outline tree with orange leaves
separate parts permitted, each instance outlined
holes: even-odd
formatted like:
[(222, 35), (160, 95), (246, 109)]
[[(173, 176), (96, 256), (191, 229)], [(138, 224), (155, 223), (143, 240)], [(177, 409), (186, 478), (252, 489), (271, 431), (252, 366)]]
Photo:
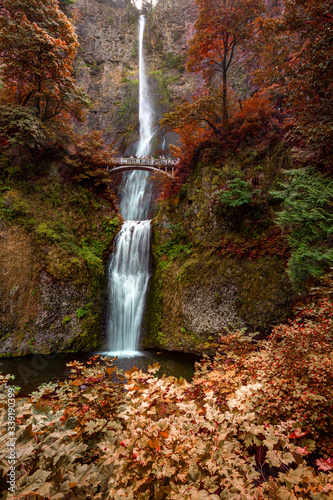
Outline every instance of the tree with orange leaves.
[[(88, 103), (88, 99), (83, 90), (79, 89), (76, 85), (74, 77), (73, 65), (78, 47), (77, 37), (73, 26), (59, 7), (58, 0), (0, 0), (0, 53), (1, 77), (3, 88), (0, 95), (0, 104), (8, 117), (23, 115), (25, 118), (28, 112), (33, 119), (34, 125), (40, 128), (44, 134), (48, 127), (56, 118), (57, 126), (61, 126), (62, 121), (59, 117), (68, 122), (69, 115), (82, 120), (82, 110)], [(6, 136), (6, 122), (1, 120), (1, 134)], [(9, 121), (7, 125), (7, 133), (16, 128), (15, 124)], [(25, 135), (29, 127), (27, 125), (24, 130)]]
[[(188, 56), (188, 67), (190, 71), (200, 72), (209, 86), (217, 75), (221, 75), (222, 83), (223, 122), (227, 121), (228, 117), (227, 98), (227, 80), (228, 72), (233, 61), (235, 53), (237, 47), (248, 43), (253, 35), (253, 22), (260, 13), (265, 9), (261, 0), (195, 0), (200, 10), (195, 26), (197, 32), (191, 41)], [(220, 78), (217, 86), (221, 87)]]
[(195, 126), (197, 127), (208, 126), (215, 134), (219, 134), (222, 130), (220, 129), (224, 107), (223, 92), (221, 88), (206, 88), (202, 89), (201, 92), (194, 96), (190, 102), (186, 102), (176, 107), (168, 113), (166, 113), (160, 123), (163, 126), (170, 126), (178, 129)]
[(258, 53), (261, 59), (261, 64), (257, 75), (259, 83), (265, 86), (278, 85), (282, 91), (291, 117), (288, 124), (288, 138), (295, 149), (297, 160), (302, 164), (310, 164), (324, 172), (333, 172), (333, 88), (332, 84), (333, 74), (333, 4), (331, 0), (285, 0), (283, 11), (280, 16), (258, 20)]

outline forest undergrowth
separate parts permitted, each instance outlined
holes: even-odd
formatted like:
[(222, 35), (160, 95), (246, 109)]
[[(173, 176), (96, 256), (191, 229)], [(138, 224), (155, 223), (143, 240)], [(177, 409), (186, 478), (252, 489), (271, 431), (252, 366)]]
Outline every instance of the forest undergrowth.
[[(190, 383), (173, 377), (157, 377), (158, 365), (150, 366), (146, 373), (135, 368), (125, 373), (118, 371), (111, 360), (95, 356), (85, 365), (78, 362), (71, 362), (71, 378), (62, 382), (44, 384), (28, 398), (16, 398), (17, 433), (17, 465), (16, 498), (85, 499), (268, 499), (329, 499), (333, 496), (332, 383), (333, 375), (332, 302), (330, 294), (332, 276), (329, 275), (289, 323), (277, 326), (267, 340), (257, 341), (239, 332), (222, 336), (215, 346), (216, 354), (211, 358), (205, 356), (196, 366), (194, 378)], [(16, 385), (8, 376), (1, 376), (1, 487), (5, 485), (8, 468), (8, 441), (5, 384)], [(4, 499), (11, 497), (5, 493)]]

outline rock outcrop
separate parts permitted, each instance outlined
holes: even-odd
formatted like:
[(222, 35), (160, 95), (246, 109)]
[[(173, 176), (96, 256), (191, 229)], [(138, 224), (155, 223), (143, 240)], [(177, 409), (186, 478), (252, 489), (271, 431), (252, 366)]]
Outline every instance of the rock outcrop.
[(54, 174), (55, 167), (47, 179), (31, 180), (26, 183), (21, 181), (20, 186), (8, 182), (0, 193), (0, 356), (16, 356), (34, 353), (69, 352), (93, 350), (102, 345), (106, 297), (106, 260), (112, 248), (112, 241), (120, 225), (119, 217), (112, 212), (107, 202), (82, 189), (61, 182)]
[[(272, 221), (273, 211), (267, 204), (250, 206), (238, 211), (221, 207), (219, 200), (220, 188), (225, 174), (219, 169), (199, 163), (193, 171), (188, 181), (179, 194), (161, 204), (160, 211), (154, 223), (154, 236), (153, 251), (155, 262), (155, 271), (152, 278), (146, 316), (147, 335), (144, 339), (145, 347), (200, 352), (205, 345), (227, 332), (244, 328), (252, 332), (269, 333), (273, 326), (286, 320), (290, 316), (296, 296), (286, 272), (286, 250), (279, 254), (279, 248), (283, 248), (283, 241), (276, 233), (276, 227)], [(260, 158), (260, 167), (264, 175), (272, 170), (271, 164), (279, 157), (283, 163), (283, 154), (287, 162), (287, 153), (278, 145), (268, 150), (266, 158)], [(232, 156), (230, 161), (246, 163), (252, 155), (249, 149), (248, 157)], [(224, 169), (228, 171), (228, 161), (226, 157)]]

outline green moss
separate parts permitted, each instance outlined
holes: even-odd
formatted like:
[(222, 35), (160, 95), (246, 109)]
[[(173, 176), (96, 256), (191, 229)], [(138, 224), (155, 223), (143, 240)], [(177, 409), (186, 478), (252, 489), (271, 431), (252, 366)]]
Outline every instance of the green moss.
[(163, 105), (170, 105), (171, 101), (171, 94), (170, 87), (174, 82), (179, 81), (180, 75), (173, 76), (169, 75), (163, 71), (159, 70), (154, 70), (149, 73), (150, 78), (157, 83), (158, 94), (157, 101), (158, 102)]
[[(37, 334), (30, 335), (29, 330), (33, 331), (36, 314), (41, 299), (40, 284), (40, 270), (46, 271), (52, 281), (62, 283), (67, 282), (77, 290), (77, 297), (81, 294), (85, 305), (78, 300), (76, 316), (80, 319), (81, 334), (75, 334), (70, 350), (97, 348), (101, 341), (101, 328), (106, 290), (105, 262), (111, 250), (113, 240), (121, 225), (120, 217), (111, 213), (108, 203), (83, 188), (60, 182), (56, 167), (49, 165), (46, 170), (51, 173), (48, 177), (29, 179), (9, 179), (4, 169), (0, 175), (0, 206), (0, 216), (8, 226), (18, 226), (25, 232), (34, 251), (34, 268), (24, 301), (27, 305), (26, 312), (28, 319), (25, 325), (16, 325), (15, 338), (22, 334), (21, 343), (28, 342), (30, 338)], [(67, 330), (71, 320), (71, 315), (64, 318), (57, 318)], [(50, 331), (54, 330), (54, 325), (49, 323), (48, 327)], [(43, 351), (47, 352), (47, 345)]]
[(92, 304), (90, 303), (81, 307), (76, 311), (76, 315), (78, 319), (81, 319), (85, 317), (89, 312)]
[(62, 321), (62, 324), (65, 325), (71, 321), (72, 317), (67, 315), (67, 316), (64, 317)]
[(160, 346), (162, 346), (166, 343), (167, 337), (163, 332), (159, 332), (158, 330), (157, 334), (156, 339), (157, 337), (157, 341)]
[(79, 335), (75, 336), (68, 344), (66, 351), (73, 352), (85, 352), (97, 349), (101, 344), (101, 324), (100, 317), (99, 313), (93, 314), (89, 312), (82, 321), (81, 329)]
[[(246, 324), (250, 330), (268, 332), (273, 325), (284, 320), (290, 315), (294, 296), (285, 270), (286, 258), (274, 254), (274, 244), (271, 252), (264, 256), (252, 259), (250, 254), (227, 254), (219, 253), (224, 237), (237, 246), (249, 241), (269, 243), (269, 232), (274, 225), (274, 214), (269, 190), (276, 182), (280, 174), (280, 169), (288, 163), (288, 154), (285, 147), (278, 144), (264, 152), (249, 148), (226, 158), (223, 166), (216, 168), (213, 162), (209, 165), (198, 162), (194, 167), (187, 183), (183, 186), (178, 196), (168, 199), (160, 205), (160, 211), (154, 224), (154, 240), (153, 251), (155, 263), (146, 315), (147, 335), (144, 341), (145, 347), (162, 347), (166, 349), (199, 350), (211, 342), (209, 333), (200, 335), (187, 329), (183, 315), (184, 297), (203, 289), (212, 294), (212, 299), (218, 308), (223, 304), (225, 290), (230, 290), (229, 298), (234, 310), (229, 327), (233, 330)], [(216, 203), (222, 187), (235, 176), (245, 180), (241, 188), (247, 187), (248, 178), (256, 179), (259, 188), (252, 192), (253, 199), (249, 204), (241, 191), (242, 203), (240, 207), (228, 207), (220, 213), (216, 210)], [(272, 162), (278, 162), (277, 168)], [(156, 77), (162, 76), (157, 72)]]
[(138, 43), (139, 42), (135, 41), (132, 48), (131, 53), (132, 56), (135, 57), (137, 56), (138, 52)]
[(192, 250), (192, 248), (191, 250), (192, 245), (191, 243), (187, 245), (181, 244), (176, 242), (172, 240), (168, 240), (165, 244), (161, 245), (158, 249), (158, 254), (161, 255), (166, 255), (169, 260), (169, 261), (174, 259), (176, 258), (181, 254), (187, 255), (191, 254)]
[(184, 58), (182, 55), (176, 54), (174, 54), (171, 50), (164, 55), (164, 61), (163, 66), (167, 68), (173, 69), (177, 69), (180, 73), (183, 73), (185, 68), (185, 63)]
[(118, 105), (118, 120), (122, 122), (128, 123), (132, 123), (134, 115), (135, 117), (137, 113), (138, 99), (138, 80), (133, 80), (126, 78), (128, 77), (123, 77), (122, 81), (126, 86), (126, 92), (127, 98)]
[(163, 308), (163, 282), (158, 271), (155, 271), (153, 278), (151, 278), (149, 285), (149, 290), (147, 295), (145, 315), (144, 316), (143, 323), (145, 331), (145, 335), (143, 339), (143, 348), (162, 347), (165, 334), (161, 332)]
[(43, 222), (36, 227), (35, 230), (36, 235), (49, 241), (59, 241), (61, 240), (61, 236), (54, 231), (53, 229), (49, 228), (45, 222)]

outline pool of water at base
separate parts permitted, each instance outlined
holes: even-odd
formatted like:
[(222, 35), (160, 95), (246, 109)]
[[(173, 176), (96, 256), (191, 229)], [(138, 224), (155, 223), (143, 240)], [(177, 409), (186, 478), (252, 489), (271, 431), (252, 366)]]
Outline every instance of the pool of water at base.
[(88, 361), (90, 357), (98, 355), (112, 359), (116, 356), (119, 356), (114, 363), (117, 367), (125, 371), (129, 370), (135, 366), (144, 371), (151, 365), (155, 363), (159, 363), (161, 367), (157, 375), (165, 374), (168, 376), (182, 377), (189, 381), (192, 379), (194, 372), (194, 364), (197, 359), (193, 356), (181, 353), (145, 351), (125, 352), (116, 353), (116, 352), (100, 352), (80, 353), (56, 353), (47, 355), (41, 354), (36, 354), (22, 357), (4, 358), (0, 358), (0, 372), (3, 374), (11, 374), (16, 377), (10, 384), (21, 387), (19, 396), (26, 396), (37, 389), (42, 383), (55, 382), (69, 377), (70, 373), (70, 368), (65, 365), (74, 360), (82, 362)]

